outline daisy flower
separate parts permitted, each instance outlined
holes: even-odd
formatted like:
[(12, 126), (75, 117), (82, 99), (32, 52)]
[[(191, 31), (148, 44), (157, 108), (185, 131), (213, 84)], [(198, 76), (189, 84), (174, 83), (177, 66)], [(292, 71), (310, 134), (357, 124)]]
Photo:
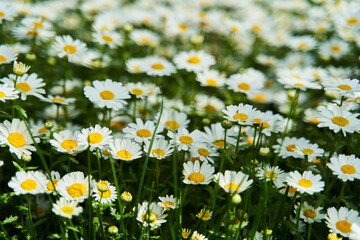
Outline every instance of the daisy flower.
[(314, 49), (316, 46), (317, 42), (313, 37), (309, 36), (297, 36), (295, 37), (291, 37), (289, 40), (289, 44), (288, 44), (292, 49), (300, 51), (306, 51)]
[(55, 41), (53, 47), (56, 52), (58, 57), (62, 58), (67, 57), (68, 61), (70, 62), (74, 62), (78, 58), (79, 58), (86, 53), (87, 47), (85, 43), (77, 39), (75, 41), (70, 35), (67, 35), (63, 36), (57, 36), (55, 37)]
[(259, 168), (256, 175), (259, 179), (267, 181), (272, 181), (280, 177), (281, 178), (283, 174), (284, 176), (284, 171), (282, 170), (277, 166), (264, 165), (266, 166)]
[(57, 215), (67, 218), (71, 219), (73, 216), (77, 216), (81, 213), (83, 212), (83, 208), (80, 206), (78, 206), (78, 201), (70, 201), (63, 197), (61, 197), (53, 206), (52, 211)]
[(137, 44), (137, 45), (142, 46), (149, 46), (154, 47), (158, 45), (159, 43), (160, 38), (159, 38), (158, 34), (155, 33), (151, 31), (143, 29), (135, 29), (130, 33), (129, 38)]
[[(165, 210), (166, 209), (160, 206), (156, 203), (151, 203), (150, 206), (148, 202), (143, 202), (142, 204), (138, 204), (137, 220), (145, 227), (149, 226), (153, 228), (158, 228), (162, 224), (166, 222), (166, 220), (167, 214), (164, 214)], [(135, 211), (135, 207), (133, 210)]]
[(15, 9), (10, 5), (4, 2), (2, 3), (0, 3), (0, 22), (1, 24), (3, 20), (12, 21), (13, 19), (17, 14)]
[[(38, 98), (43, 99), (43, 94), (45, 94), (45, 90), (43, 88), (45, 85), (42, 78), (38, 78), (38, 75), (35, 73), (29, 74), (31, 75), (25, 74), (22, 76), (17, 77), (16, 84), (15, 88), (21, 92), (21, 100), (25, 101), (27, 98), (27, 96), (34, 96)], [(4, 83), (7, 83), (10, 87), (14, 87), (14, 80), (16, 76), (12, 74), (9, 74), (8, 78), (3, 78), (0, 80)]]
[(156, 56), (152, 56), (150, 57), (146, 57), (146, 59), (144, 61), (144, 68), (143, 66), (144, 71), (147, 75), (154, 76), (169, 76), (173, 73), (177, 71), (176, 70), (172, 63), (171, 63), (167, 60), (164, 58)]
[(122, 83), (118, 82), (114, 82), (110, 79), (106, 79), (105, 81), (100, 81), (96, 80), (92, 82), (94, 87), (90, 86), (84, 86), (84, 93), (87, 98), (94, 103), (97, 107), (102, 108), (106, 107), (111, 109), (118, 110), (122, 108), (127, 102), (123, 99), (129, 99), (130, 96), (127, 90)]
[[(95, 184), (96, 184), (95, 180), (93, 180), (91, 176), (90, 176), (85, 177), (83, 173), (84, 172), (72, 172), (65, 175), (59, 180), (57, 184), (57, 188), (56, 188), (59, 194), (67, 200), (74, 200), (78, 202), (82, 202), (89, 197), (89, 189), (92, 189)], [(87, 179), (90, 177), (90, 181)], [(90, 182), (90, 186), (89, 187), (89, 182)]]
[(34, 195), (44, 193), (47, 187), (43, 184), (48, 181), (47, 180), (46, 176), (42, 173), (39, 171), (27, 171), (29, 172), (22, 171), (18, 171), (15, 176), (11, 178), (10, 182), (8, 184), (9, 187), (12, 188), (16, 195), (25, 194), (30, 194)]
[(179, 151), (184, 150), (184, 151), (188, 151), (192, 145), (198, 142), (200, 142), (201, 137), (201, 133), (199, 130), (195, 130), (190, 133), (189, 132), (187, 129), (183, 128), (179, 128), (177, 131), (177, 132), (172, 131), (168, 131), (168, 132), (167, 136), (171, 138), (170, 142), (174, 143), (178, 148)]
[(327, 216), (325, 216), (327, 227), (328, 227), (330, 232), (336, 233), (341, 235), (344, 237), (349, 237), (349, 236), (352, 232), (352, 227), (353, 223), (360, 224), (360, 218), (358, 217), (359, 213), (357, 211), (343, 207), (342, 206), (339, 210), (335, 210), (337, 209), (333, 207), (327, 209)]
[(345, 182), (349, 180), (350, 181), (354, 181), (354, 179), (360, 179), (360, 159), (355, 157), (355, 155), (351, 155), (349, 156), (342, 154), (341, 153), (338, 157), (334, 156), (330, 158), (330, 163), (327, 163), (327, 165), (333, 172), (333, 174), (338, 176), (341, 180)]
[[(186, 128), (190, 121), (185, 113), (176, 111), (177, 110), (171, 109), (163, 109), (163, 112), (161, 116), (160, 122), (166, 129), (171, 130), (176, 130), (179, 128)], [(156, 118), (156, 122), (158, 120), (159, 114), (158, 114)]]
[(209, 162), (214, 163), (214, 158), (218, 157), (219, 155), (219, 153), (208, 145), (209, 144), (203, 143), (196, 143), (192, 145), (191, 144), (190, 151), (192, 159), (192, 160), (209, 161)]
[(291, 186), (296, 188), (300, 193), (307, 193), (311, 195), (315, 193), (323, 191), (325, 184), (322, 180), (321, 175), (315, 175), (310, 171), (304, 171), (302, 175), (297, 171), (293, 171), (295, 172), (290, 172), (286, 179), (287, 184)]
[(97, 148), (102, 149), (105, 145), (110, 144), (111, 141), (112, 143), (113, 136), (111, 136), (112, 131), (106, 127), (101, 127), (100, 125), (96, 124), (94, 128), (92, 126), (88, 128), (82, 129), (80, 134), (78, 135), (77, 142), (81, 145), (86, 147), (90, 147), (90, 151), (94, 151)]
[(283, 143), (281, 139), (277, 139), (278, 144), (277, 145), (273, 145), (274, 150), (275, 148), (275, 153), (279, 153), (279, 156), (283, 158), (291, 157), (298, 158), (302, 158), (303, 155), (296, 151), (295, 150), (297, 149), (297, 145), (299, 145), (299, 143), (304, 144), (310, 144), (309, 140), (302, 138), (299, 139), (294, 137), (293, 138), (285, 137)]
[(254, 81), (251, 77), (250, 79), (246, 74), (235, 74), (231, 75), (226, 83), (227, 84), (229, 89), (235, 92), (241, 92), (247, 94), (252, 92), (256, 92), (263, 88), (263, 82)]
[(0, 124), (0, 145), (4, 144), (9, 146), (9, 151), (15, 154), (20, 159), (23, 154), (31, 155), (30, 151), (34, 151), (36, 150), (33, 145), (32, 147), (33, 141), (28, 131), (24, 122), (19, 119), (15, 118), (10, 122), (7, 120)]
[(323, 107), (319, 107), (319, 113), (321, 116), (317, 119), (321, 122), (317, 125), (319, 128), (323, 127), (327, 127), (332, 130), (336, 133), (340, 131), (341, 130), (345, 137), (347, 132), (350, 133), (354, 133), (354, 132), (359, 130), (360, 128), (360, 120), (356, 117), (360, 114), (358, 113), (354, 114), (350, 112), (338, 107), (334, 105), (331, 105), (327, 108)]
[(245, 104), (240, 103), (238, 106), (234, 105), (227, 106), (225, 110), (221, 111), (225, 114), (224, 118), (230, 121), (235, 122), (236, 122), (241, 125), (253, 125), (252, 119), (254, 119), (259, 111), (251, 105)]
[[(0, 65), (12, 62), (17, 59), (18, 55), (18, 53), (11, 47), (6, 46), (4, 45), (0, 45)], [(1, 14), (1, 10), (0, 8), (0, 12)], [(1, 18), (0, 21), (1, 23)]]
[(207, 210), (204, 208), (202, 209), (201, 209), (199, 213), (195, 216), (198, 218), (204, 221), (207, 221), (211, 219), (213, 212), (209, 210)]
[(54, 139), (50, 139), (50, 144), (59, 152), (66, 153), (71, 155), (75, 155), (85, 150), (87, 146), (85, 145), (80, 145), (77, 140), (80, 133), (79, 131), (71, 132), (73, 131), (68, 130), (64, 130), (57, 133), (55, 132), (53, 135)]
[(52, 103), (60, 105), (68, 105), (74, 103), (76, 99), (74, 98), (66, 98), (58, 95), (54, 96), (52, 95), (48, 95), (48, 96), (41, 99), (42, 100), (46, 102)]
[(172, 195), (167, 195), (164, 197), (159, 197), (160, 202), (158, 202), (159, 206), (163, 207), (165, 210), (174, 209), (179, 207), (179, 200)]
[(144, 71), (144, 62), (145, 62), (144, 58), (130, 58), (125, 62), (126, 68), (127, 71), (131, 73), (143, 73)]
[(118, 159), (126, 161), (131, 161), (135, 159), (140, 158), (142, 155), (141, 147), (136, 143), (130, 140), (126, 139), (115, 139), (113, 143), (110, 144), (110, 151), (114, 159)]
[[(202, 138), (203, 139), (214, 148), (217, 149), (223, 149), (225, 145), (225, 140), (224, 138), (225, 134), (225, 130), (221, 125), (221, 123), (217, 123), (215, 124), (211, 124), (210, 127), (204, 127), (205, 134), (204, 132)], [(234, 133), (234, 127), (227, 131), (226, 144), (228, 145), (230, 144), (235, 145), (236, 143), (236, 139), (231, 136), (237, 136), (237, 133)]]
[(1, 85), (0, 86), (0, 101), (5, 102), (7, 101), (5, 100), (10, 100), (17, 99), (19, 98), (19, 94), (20, 92), (13, 87), (11, 87), (7, 84), (9, 83), (5, 83)]
[[(300, 212), (300, 218), (304, 220), (306, 222), (310, 224), (311, 224), (315, 222), (320, 222), (325, 218), (324, 214), (320, 213), (321, 212), (323, 208), (322, 207), (318, 207), (316, 208), (310, 205), (305, 201), (306, 202), (303, 202)], [(298, 210), (299, 206), (300, 208), (300, 203), (295, 206), (294, 213), (297, 214)]]
[(307, 89), (321, 89), (321, 85), (316, 82), (313, 80), (305, 78), (299, 78), (295, 77), (287, 78), (281, 77), (277, 79), (279, 83), (283, 84), (285, 88), (289, 89), (290, 88), (300, 89), (300, 90), (304, 91)]
[[(163, 139), (155, 139), (152, 146), (151, 152), (149, 156), (153, 158), (155, 158), (159, 160), (164, 159), (172, 154), (173, 151), (172, 146), (169, 142)], [(148, 153), (150, 145), (150, 141), (146, 141), (148, 142), (145, 142), (144, 149), (145, 152)]]
[[(135, 123), (129, 123), (127, 127), (123, 129), (125, 136), (123, 137), (131, 139), (139, 143), (146, 142), (150, 141), (154, 133), (156, 124), (152, 121), (149, 120), (144, 123), (141, 118), (137, 118)], [(163, 131), (163, 126), (159, 125), (155, 134), (155, 138), (157, 135)]]
[(209, 239), (205, 237), (205, 236), (201, 234), (196, 231), (195, 230), (191, 236), (190, 240), (207, 240)]
[(221, 110), (225, 108), (223, 101), (215, 97), (210, 97), (206, 95), (198, 94), (197, 94), (195, 98), (196, 102), (196, 109), (201, 113), (206, 115), (209, 114), (213, 114), (221, 112)]
[(173, 61), (178, 69), (184, 69), (188, 71), (192, 71), (196, 72), (203, 71), (207, 69), (216, 63), (215, 58), (201, 50), (202, 51), (197, 51), (191, 50), (193, 51), (185, 52), (181, 52), (175, 56)]
[(220, 74), (219, 71), (215, 70), (205, 69), (204, 71), (196, 73), (197, 81), (202, 85), (200, 86), (217, 87), (221, 87), (225, 85), (225, 77)]
[[(61, 179), (60, 174), (59, 172), (55, 171), (51, 171), (51, 181), (49, 177), (46, 182), (46, 188), (45, 193), (56, 195), (57, 188), (57, 184), (60, 179)], [(55, 190), (56, 188), (56, 192)]]
[(110, 31), (104, 31), (100, 32), (96, 32), (92, 33), (92, 35), (94, 42), (96, 42), (102, 45), (106, 45), (112, 49), (114, 49), (122, 45), (123, 41), (123, 40), (122, 36), (118, 33)]
[(303, 141), (297, 143), (296, 148), (294, 151), (298, 153), (300, 156), (305, 157), (305, 155), (308, 161), (309, 162), (313, 162), (313, 161), (316, 157), (323, 156), (324, 152), (324, 150), (320, 148), (319, 147), (317, 144), (313, 144)]
[(183, 172), (184, 178), (183, 182), (186, 184), (191, 184), (196, 185), (200, 184), (205, 185), (209, 184), (214, 177), (215, 168), (210, 165), (206, 162), (203, 162), (201, 166), (199, 161), (195, 161), (195, 163), (189, 161), (183, 164)]
[(134, 83), (130, 82), (125, 85), (125, 86), (129, 93), (137, 98), (144, 99), (144, 98), (149, 96), (151, 92), (152, 89), (148, 85), (141, 82)]
[(107, 181), (99, 181), (96, 186), (94, 186), (92, 190), (93, 194), (92, 196), (95, 200), (96, 201), (102, 203), (100, 204), (110, 203), (116, 200), (117, 198), (117, 192), (115, 186), (110, 185)]
[(358, 79), (352, 79), (346, 78), (344, 79), (340, 78), (334, 79), (336, 78), (331, 78), (325, 82), (323, 82), (324, 88), (325, 90), (330, 91), (338, 91), (340, 94), (342, 96), (350, 94), (353, 95), (355, 91), (356, 92), (360, 92), (360, 83)]
[(339, 39), (332, 39), (328, 41), (321, 44), (321, 45), (319, 48), (319, 53), (321, 57), (326, 59), (327, 58), (334, 57), (332, 58), (338, 59), (340, 58), (348, 52), (349, 47), (347, 43), (347, 42), (344, 41)]
[(249, 187), (253, 182), (253, 180), (248, 180), (249, 176), (241, 172), (238, 172), (226, 170), (224, 174), (220, 173), (220, 172), (215, 175), (214, 181), (218, 183), (219, 186), (223, 188), (225, 192), (230, 193), (240, 193), (244, 191), (249, 188)]

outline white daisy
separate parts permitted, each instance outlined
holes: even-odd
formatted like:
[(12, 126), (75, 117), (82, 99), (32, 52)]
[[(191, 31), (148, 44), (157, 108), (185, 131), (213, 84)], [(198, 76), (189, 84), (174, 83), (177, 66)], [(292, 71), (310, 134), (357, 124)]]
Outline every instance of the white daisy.
[(183, 183), (188, 184), (199, 185), (197, 184), (205, 185), (209, 184), (214, 177), (215, 168), (207, 163), (208, 162), (203, 162), (200, 167), (200, 163), (199, 161), (195, 161), (195, 163), (189, 161), (183, 164), (183, 172), (184, 178)]
[(308, 162), (313, 162), (314, 158), (316, 158), (320, 156), (323, 156), (324, 152), (324, 150), (320, 148), (319, 147), (317, 144), (313, 144), (305, 142), (299, 142), (296, 144), (296, 148), (294, 151), (304, 158), (305, 157), (307, 158)]
[(53, 207), (52, 211), (57, 215), (67, 218), (71, 219), (73, 215), (74, 216), (78, 216), (81, 213), (83, 212), (83, 208), (80, 206), (78, 206), (78, 201), (70, 201), (63, 197), (61, 197), (54, 205), (53, 203)]
[[(139, 143), (146, 142), (150, 141), (154, 133), (155, 129), (155, 122), (149, 120), (144, 123), (140, 118), (136, 118), (136, 123), (129, 123), (127, 127), (123, 129), (123, 131), (125, 135), (124, 137), (129, 138)], [(155, 134), (155, 137), (163, 131), (163, 126), (159, 125)]]
[(1, 24), (3, 20), (12, 21), (15, 16), (17, 15), (16, 11), (12, 6), (5, 2), (1, 3), (0, 4), (0, 24)]
[(205, 69), (204, 71), (196, 73), (198, 83), (199, 81), (201, 85), (201, 86), (216, 87), (221, 87), (225, 85), (225, 77), (220, 74), (219, 71), (215, 70)]
[(263, 82), (256, 81), (245, 74), (238, 74), (240, 73), (231, 75), (226, 83), (227, 84), (229, 89), (235, 92), (241, 92), (247, 94), (254, 92), (257, 92), (264, 87)]
[(109, 79), (104, 80), (106, 81), (100, 81), (96, 80), (92, 82), (94, 87), (88, 86), (84, 86), (84, 92), (85, 96), (97, 106), (101, 108), (105, 108), (104, 107), (116, 110), (122, 109), (127, 102), (123, 99), (129, 99), (130, 96), (127, 90), (122, 83), (118, 82), (114, 82)]
[(145, 59), (143, 58), (130, 58), (125, 62), (126, 68), (127, 71), (131, 73), (140, 73), (144, 72), (144, 65)]
[(330, 91), (338, 91), (340, 94), (342, 96), (350, 94), (352, 95), (356, 92), (360, 92), (360, 83), (358, 79), (354, 79), (346, 78), (345, 79), (339, 78), (331, 78), (326, 81), (323, 82), (324, 88), (325, 90)]
[(16, 171), (16, 176), (12, 177), (8, 185), (11, 189), (12, 188), (16, 195), (25, 194), (32, 194), (34, 195), (44, 193), (46, 189), (46, 187), (44, 183), (48, 181), (45, 175), (39, 171), (27, 171), (29, 172), (22, 171), (18, 171), (17, 173)]
[(278, 178), (283, 178), (281, 177), (285, 174), (283, 170), (282, 170), (277, 166), (264, 165), (266, 166), (259, 168), (256, 175), (259, 179), (267, 181), (273, 181)]
[(248, 180), (249, 176), (241, 172), (238, 172), (226, 170), (224, 174), (220, 173), (220, 172), (215, 175), (214, 181), (218, 183), (220, 187), (222, 187), (226, 193), (240, 193), (244, 191), (249, 188), (249, 187), (253, 182), (253, 180)]
[(142, 46), (149, 46), (154, 47), (158, 45), (160, 40), (159, 35), (151, 31), (144, 29), (135, 29), (130, 33), (129, 38), (137, 44), (137, 45)]
[[(166, 129), (171, 130), (176, 130), (179, 128), (186, 128), (190, 121), (185, 113), (176, 111), (177, 110), (171, 109), (163, 109), (163, 112), (161, 116), (160, 122)], [(156, 118), (156, 120), (158, 119), (159, 115), (159, 113)]]
[(76, 99), (74, 98), (66, 98), (58, 95), (52, 96), (54, 95), (48, 95), (48, 96), (41, 99), (42, 100), (46, 102), (52, 103), (60, 105), (68, 105), (74, 103)]
[(198, 111), (206, 116), (209, 114), (213, 114), (221, 112), (222, 108), (223, 110), (225, 106), (223, 102), (223, 101), (218, 98), (214, 97), (210, 97), (206, 95), (198, 94), (197, 94), (195, 98), (196, 102), (196, 107), (197, 111)]
[[(51, 181), (48, 177), (46, 184), (46, 188), (45, 193), (56, 195), (57, 188), (57, 184), (60, 179), (61, 179), (60, 174), (59, 172), (55, 171), (51, 171)], [(56, 192), (55, 190), (56, 188)]]
[(191, 50), (193, 51), (185, 52), (181, 52), (175, 56), (173, 60), (176, 65), (177, 69), (184, 69), (188, 71), (192, 71), (196, 72), (203, 71), (207, 69), (216, 63), (215, 58), (201, 50), (202, 51), (197, 51)]
[(327, 59), (332, 57), (336, 59), (338, 59), (340, 58), (348, 52), (349, 47), (347, 42), (339, 39), (332, 39), (330, 40), (325, 42), (321, 44), (321, 45), (319, 48), (319, 53), (321, 57)]
[[(102, 204), (106, 203), (110, 203), (116, 200), (117, 198), (117, 192), (115, 186), (110, 185), (107, 181), (99, 181), (96, 186), (95, 185), (92, 190), (93, 194), (92, 196), (95, 200), (95, 201), (99, 202)], [(99, 189), (97, 186), (99, 183), (102, 189)], [(104, 190), (106, 191), (101, 191)]]
[(110, 144), (112, 142), (113, 136), (111, 135), (112, 131), (106, 127), (101, 127), (100, 125), (96, 124), (94, 128), (92, 126), (88, 128), (82, 129), (80, 134), (78, 135), (77, 142), (81, 145), (86, 147), (90, 147), (90, 151), (94, 151), (97, 148), (101, 149), (106, 145)]
[(18, 99), (19, 97), (20, 92), (13, 87), (9, 86), (8, 83), (3, 83), (5, 84), (0, 85), (0, 101), (5, 102), (7, 100), (9, 100)]
[(168, 131), (167, 135), (172, 139), (169, 141), (176, 145), (179, 151), (182, 151), (180, 150), (188, 151), (192, 145), (197, 143), (200, 142), (201, 138), (201, 133), (199, 130), (195, 130), (190, 133), (189, 132), (187, 129), (183, 128), (179, 128), (177, 131), (177, 132), (172, 131)]
[[(172, 146), (169, 142), (165, 140), (160, 138), (161, 139), (155, 139), (152, 146), (151, 152), (149, 156), (153, 158), (155, 158), (159, 160), (163, 159), (171, 155), (173, 151)], [(145, 142), (144, 149), (145, 152), (148, 153), (150, 146), (150, 141), (146, 141), (148, 142)]]
[[(166, 220), (167, 214), (164, 214), (165, 210), (166, 209), (160, 206), (156, 203), (152, 203), (151, 202), (150, 207), (148, 202), (144, 202), (141, 204), (139, 203), (137, 208), (137, 217), (136, 219), (145, 227), (149, 226), (153, 228), (157, 228), (162, 224), (166, 222)], [(135, 208), (132, 210), (135, 211)]]
[(167, 60), (164, 58), (156, 56), (152, 56), (150, 57), (146, 57), (146, 59), (144, 59), (144, 63), (143, 70), (147, 75), (154, 76), (170, 76), (171, 74), (176, 72), (176, 70), (172, 63), (171, 63)]
[[(18, 53), (11, 47), (3, 45), (0, 45), (0, 65), (13, 62), (13, 61), (17, 59)], [(0, 12), (1, 14), (1, 10), (0, 8)], [(1, 18), (0, 21), (1, 23)]]
[(281, 140), (283, 139), (277, 139), (278, 144), (273, 146), (273, 149), (274, 147), (276, 153), (278, 153), (280, 157), (284, 158), (291, 157), (298, 158), (302, 158), (303, 155), (296, 151), (294, 151), (298, 148), (296, 147), (299, 143), (306, 144), (310, 144), (309, 140), (308, 140), (304, 138), (298, 138), (292, 137), (294, 138), (285, 137), (284, 141)]
[(354, 156), (356, 155), (349, 155), (349, 156), (342, 154), (341, 153), (338, 157), (334, 156), (330, 158), (330, 163), (327, 163), (327, 165), (333, 172), (333, 174), (338, 176), (338, 178), (345, 182), (349, 180), (350, 181), (354, 181), (354, 179), (360, 179), (360, 159), (356, 157)]
[(192, 145), (191, 144), (190, 151), (193, 162), (194, 160), (207, 161), (214, 163), (214, 158), (218, 157), (219, 155), (219, 154), (216, 150), (206, 143), (196, 143)]
[(327, 209), (327, 216), (325, 216), (327, 227), (328, 227), (330, 232), (333, 232), (341, 235), (344, 237), (349, 237), (349, 236), (352, 232), (352, 227), (353, 223), (360, 224), (360, 222), (359, 213), (356, 211), (345, 207), (341, 207), (338, 211), (333, 207)]
[(55, 41), (53, 47), (56, 52), (58, 57), (62, 58), (67, 57), (67, 58), (69, 62), (73, 62), (80, 58), (81, 57), (86, 54), (87, 47), (85, 43), (77, 39), (74, 40), (71, 36), (67, 35), (63, 35), (65, 36), (57, 36), (55, 37)]
[[(59, 194), (67, 200), (74, 200), (78, 202), (82, 202), (86, 199), (88, 198), (90, 189), (92, 189), (95, 184), (96, 184), (95, 180), (93, 180), (91, 176), (87, 176), (85, 177), (83, 173), (84, 172), (72, 172), (65, 175), (58, 181), (57, 186), (57, 190)], [(90, 177), (90, 187), (89, 184), (88, 178)]]
[(162, 201), (157, 203), (166, 210), (178, 208), (179, 206), (179, 200), (172, 195), (167, 195), (164, 197), (159, 197), (159, 200)]
[(230, 121), (239, 123), (241, 125), (253, 125), (252, 119), (254, 119), (256, 115), (259, 111), (251, 105), (245, 104), (240, 103), (238, 106), (234, 105), (227, 106), (225, 110), (221, 111), (225, 114), (224, 118), (229, 120)]
[(130, 140), (126, 139), (115, 139), (113, 143), (110, 144), (110, 151), (114, 159), (119, 159), (125, 161), (132, 161), (132, 160), (140, 158), (142, 155), (141, 147), (136, 143)]
[[(204, 140), (206, 142), (214, 148), (217, 149), (223, 149), (225, 145), (225, 138), (224, 140), (225, 134), (225, 130), (221, 125), (221, 123), (217, 123), (215, 124), (211, 124), (210, 127), (205, 126), (204, 129), (205, 132), (202, 137)], [(226, 142), (227, 145), (235, 145), (237, 140), (233, 137), (239, 135), (234, 131), (234, 127), (227, 131)]]
[(106, 45), (113, 49), (117, 48), (117, 47), (122, 45), (123, 40), (122, 36), (118, 33), (110, 31), (103, 31), (101, 32), (96, 32), (92, 33), (92, 36), (94, 40), (94, 42), (96, 42), (102, 45)]
[(50, 139), (50, 144), (57, 150), (55, 151), (66, 153), (71, 155), (75, 155), (85, 150), (87, 146), (85, 145), (81, 145), (77, 142), (78, 136), (81, 133), (78, 131), (73, 132), (69, 130), (64, 130), (57, 133), (55, 132), (53, 135), (54, 139)]
[(315, 175), (310, 171), (304, 171), (302, 175), (297, 171), (293, 171), (295, 172), (290, 172), (286, 179), (287, 184), (291, 186), (296, 188), (300, 193), (307, 193), (311, 195), (315, 193), (323, 191), (325, 184), (322, 180), (321, 175)]
[(153, 89), (149, 87), (149, 85), (142, 82), (140, 82), (134, 83), (130, 82), (125, 85), (125, 86), (128, 91), (131, 95), (133, 95), (137, 98), (143, 99), (144, 98), (149, 96), (152, 90)]
[[(304, 220), (306, 222), (310, 224), (314, 223), (315, 222), (320, 222), (325, 218), (324, 214), (320, 213), (321, 212), (323, 208), (322, 207), (318, 207), (316, 208), (310, 205), (305, 201), (306, 202), (303, 202), (300, 212), (300, 218)], [(294, 213), (297, 214), (298, 210), (299, 206), (300, 207), (300, 203), (295, 206)]]

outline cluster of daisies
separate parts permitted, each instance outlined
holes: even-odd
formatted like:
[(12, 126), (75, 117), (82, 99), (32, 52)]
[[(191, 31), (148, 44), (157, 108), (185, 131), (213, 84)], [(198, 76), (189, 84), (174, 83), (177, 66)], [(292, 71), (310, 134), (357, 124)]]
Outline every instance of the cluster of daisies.
[[(1, 165), (15, 175), (0, 177), (16, 195), (32, 196), (38, 205), (33, 217), (41, 217), (50, 212), (69, 219), (94, 214), (83, 205), (110, 206), (112, 218), (121, 219), (121, 234), (127, 235), (130, 224), (127, 218), (136, 219), (147, 234), (159, 235), (159, 229), (167, 228), (184, 239), (201, 240), (220, 238), (275, 239), (282, 228), (293, 234), (315, 237), (311, 230), (327, 225), (330, 240), (341, 236), (360, 240), (360, 220), (357, 197), (351, 195), (360, 177), (360, 162), (357, 147), (359, 131), (360, 71), (358, 66), (360, 42), (360, 3), (349, 0), (311, 0), (275, 1), (201, 0), (168, 1), (146, 0), (132, 1), (102, 0), (34, 2), (5, 0), (0, 3), (0, 92), (1, 118), (0, 129)], [(114, 163), (120, 172), (128, 170), (135, 179), (156, 178), (156, 188), (149, 191), (150, 185), (138, 190), (140, 199), (132, 202), (131, 190), (143, 187), (141, 180), (139, 186), (123, 179), (122, 188), (131, 191), (121, 193), (116, 181), (117, 175), (108, 162)], [(96, 159), (98, 176), (108, 176), (113, 170), (115, 185), (106, 180), (95, 181), (91, 171), (84, 174), (86, 153), (90, 162)], [(183, 209), (203, 208), (193, 218), (200, 224), (194, 226)], [(52, 163), (54, 159), (67, 159), (79, 163), (66, 168)], [(152, 177), (146, 170), (148, 158), (157, 166)], [(272, 202), (278, 204), (276, 220), (270, 210)], [(264, 209), (264, 217), (254, 216), (254, 208)], [(263, 203), (263, 198), (254, 200), (254, 195), (268, 194)], [(117, 199), (128, 206), (125, 210), (115, 203)], [(195, 190), (200, 194), (190, 197), (186, 192)], [(173, 175), (174, 182), (167, 182), (165, 175)], [(118, 234), (113, 225), (109, 233)], [(226, 211), (215, 204), (227, 205)], [(192, 224), (194, 229), (181, 228)], [(175, 215), (179, 222), (171, 223)], [(165, 182), (158, 185), (159, 178)], [(159, 202), (152, 201), (158, 196)]]

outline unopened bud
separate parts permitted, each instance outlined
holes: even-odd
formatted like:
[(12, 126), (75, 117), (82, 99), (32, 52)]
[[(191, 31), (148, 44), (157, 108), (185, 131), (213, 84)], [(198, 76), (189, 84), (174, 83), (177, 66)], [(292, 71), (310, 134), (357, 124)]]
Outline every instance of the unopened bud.
[(21, 157), (22, 160), (26, 162), (30, 162), (32, 158), (31, 155), (27, 154), (23, 154)]
[(228, 120), (224, 120), (221, 122), (221, 126), (225, 129), (230, 129), (233, 125), (234, 124), (230, 121)]
[(20, 76), (24, 75), (31, 67), (32, 66), (27, 66), (27, 65), (21, 62), (14, 61), (13, 70), (14, 74)]
[(84, 83), (85, 86), (92, 86), (92, 82), (88, 80), (85, 80)]
[(204, 118), (203, 117), (202, 122), (204, 125), (209, 125), (211, 123), (210, 119), (206, 118)]
[(131, 193), (125, 191), (125, 193), (124, 191), (121, 195), (121, 199), (125, 202), (131, 202), (132, 201), (132, 197)]
[(241, 196), (239, 196), (241, 195), (237, 193), (235, 194), (234, 194), (232, 198), (232, 202), (235, 204), (240, 204), (242, 200)]
[(50, 121), (48, 121), (44, 124), (44, 128), (49, 129), (49, 130), (53, 128), (54, 126), (54, 122)]
[(105, 192), (109, 190), (109, 182), (107, 181), (100, 180), (97, 184), (96, 186), (98, 190), (98, 191), (103, 192)]
[[(268, 236), (272, 234), (272, 230), (270, 229), (266, 229), (265, 235)], [(264, 231), (262, 229), (261, 233), (264, 235)]]
[(125, 24), (124, 26), (124, 30), (128, 32), (134, 31), (133, 30), (133, 25), (129, 24)]
[(201, 35), (197, 34), (190, 37), (192, 38), (190, 39), (193, 44), (202, 44), (204, 40), (204, 37)]
[(256, 165), (260, 163), (255, 159), (251, 160), (250, 159), (250, 163)]
[(287, 91), (287, 96), (292, 99), (293, 98), (295, 97), (296, 90), (292, 89), (291, 89)]
[(259, 154), (263, 156), (266, 156), (270, 153), (270, 149), (267, 147), (261, 147), (259, 150)]
[(117, 234), (118, 232), (118, 228), (115, 226), (111, 226), (108, 228), (108, 232), (111, 234)]
[(52, 66), (54, 66), (56, 63), (56, 59), (53, 57), (51, 57), (47, 59), (47, 63)]
[(37, 58), (35, 54), (33, 53), (27, 53), (25, 57), (27, 60), (31, 61), (35, 61)]

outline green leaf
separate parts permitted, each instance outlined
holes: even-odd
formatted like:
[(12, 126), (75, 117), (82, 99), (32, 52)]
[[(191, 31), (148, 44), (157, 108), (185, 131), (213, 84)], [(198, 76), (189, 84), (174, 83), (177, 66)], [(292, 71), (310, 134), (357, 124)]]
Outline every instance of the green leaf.
[(11, 217), (7, 217), (3, 222), (3, 224), (6, 224), (15, 222), (18, 218), (18, 216), (9, 216)]
[(67, 227), (67, 228), (75, 232), (79, 232), (80, 234), (80, 230), (77, 229), (77, 228), (70, 226)]
[(16, 169), (20, 171), (24, 171), (24, 170), (19, 164), (14, 161), (12, 161), (14, 166), (16, 167), (14, 168), (18, 168)]
[(15, 105), (17, 106), (14, 106), (17, 111), (23, 116), (26, 118), (28, 118), (28, 117), (25, 110), (21, 107), (19, 105)]
[(79, 164), (79, 163), (75, 158), (71, 157), (68, 159), (74, 163)]

